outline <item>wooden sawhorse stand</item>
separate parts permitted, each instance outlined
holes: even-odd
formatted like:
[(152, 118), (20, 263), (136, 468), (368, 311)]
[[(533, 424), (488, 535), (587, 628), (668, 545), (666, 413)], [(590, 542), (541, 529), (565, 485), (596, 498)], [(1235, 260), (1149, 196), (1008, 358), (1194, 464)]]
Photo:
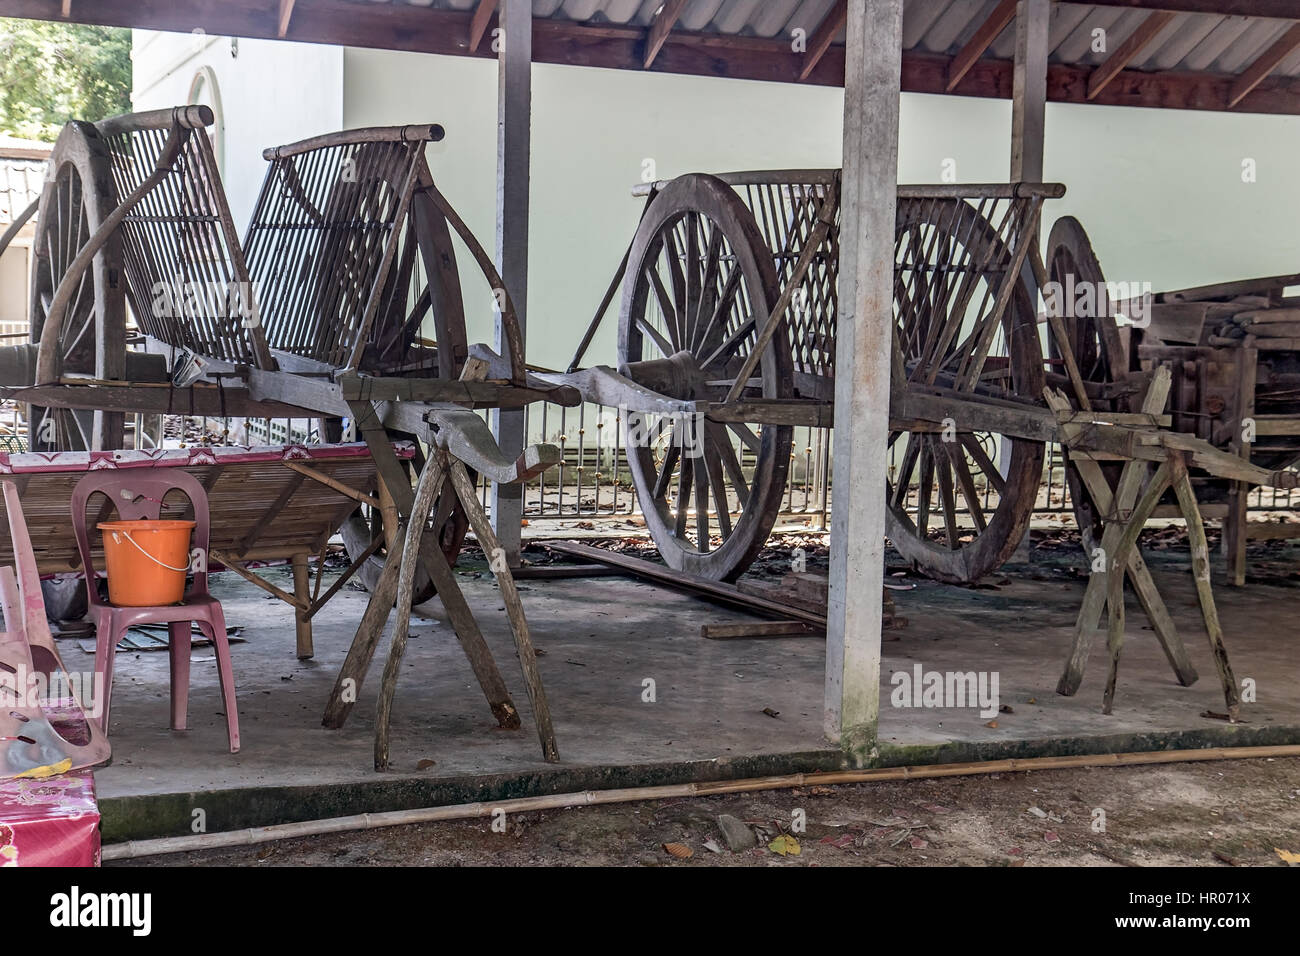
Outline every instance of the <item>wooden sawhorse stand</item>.
[(391, 708), (401, 661), (407, 643), (417, 567), (423, 569), (438, 592), (454, 630), (501, 728), (518, 729), (520, 717), (488, 646), (450, 566), (427, 525), (434, 513), (443, 518), (458, 501), (490, 564), (507, 610), (545, 761), (557, 762), (559, 758), (549, 709), (517, 587), (506, 563), (494, 559), (501, 547), (479, 500), (465, 464), (500, 484), (522, 481), (552, 465), (559, 451), (550, 446), (530, 446), (517, 461), (503, 458), (486, 424), (476, 413), (454, 406), (431, 406), (425, 417), (432, 452), (413, 490), (374, 407), (365, 401), (352, 403), (356, 424), (375, 457), (380, 476), (407, 527), (395, 539), (328, 702), (322, 724), (336, 730), (347, 720), (396, 600), (397, 619), (381, 686), (376, 718), (375, 768), (388, 769)]
[[(1097, 424), (1082, 423), (1064, 394), (1047, 389), (1047, 400), (1061, 421), (1062, 438), (1104, 522), (1100, 546), (1103, 569), (1091, 575), (1075, 626), (1071, 653), (1056, 692), (1071, 697), (1080, 686), (1093, 639), (1104, 612), (1107, 622), (1109, 669), (1103, 700), (1103, 713), (1111, 714), (1125, 630), (1124, 582), (1129, 579), (1180, 684), (1188, 687), (1199, 678), (1188, 658), (1186, 649), (1141, 555), (1138, 537), (1162, 496), (1172, 487), (1188, 530), (1195, 584), (1202, 616), (1226, 702), (1228, 719), (1235, 722), (1239, 714), (1240, 697), (1225, 646), (1211, 586), (1209, 550), (1199, 508), (1188, 474), (1188, 451), (1164, 443), (1169, 434), (1156, 429), (1109, 424), (1107, 413), (1097, 413)], [(1161, 369), (1155, 374), (1142, 406), (1142, 413), (1154, 417), (1162, 413), (1171, 383), (1168, 369)], [(1113, 493), (1096, 459), (1125, 457), (1122, 452), (1098, 450), (1097, 446), (1142, 451), (1142, 457), (1127, 457)], [(1197, 448), (1198, 467), (1205, 465), (1203, 450)], [(1103, 434), (1122, 441), (1096, 441)]]

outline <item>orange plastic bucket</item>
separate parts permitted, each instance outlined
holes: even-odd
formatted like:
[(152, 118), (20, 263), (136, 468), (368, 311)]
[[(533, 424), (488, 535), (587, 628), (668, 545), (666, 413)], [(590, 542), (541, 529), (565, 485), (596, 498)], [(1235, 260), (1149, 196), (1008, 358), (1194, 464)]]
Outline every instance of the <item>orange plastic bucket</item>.
[(110, 603), (126, 607), (172, 605), (183, 601), (190, 551), (190, 538), (196, 522), (180, 520), (134, 520), (98, 523), (97, 528), (102, 532)]

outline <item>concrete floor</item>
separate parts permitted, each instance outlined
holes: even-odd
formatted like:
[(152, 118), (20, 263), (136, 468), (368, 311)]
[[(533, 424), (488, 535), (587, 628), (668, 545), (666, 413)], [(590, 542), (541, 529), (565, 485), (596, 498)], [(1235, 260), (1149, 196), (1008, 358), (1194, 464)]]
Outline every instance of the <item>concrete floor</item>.
[[(414, 625), (393, 714), (392, 772), (377, 775), (372, 768), (374, 695), (384, 646), (345, 729), (330, 732), (320, 726), (321, 712), (366, 601), (366, 594), (346, 587), (316, 620), (316, 659), (296, 660), (291, 610), (230, 574), (214, 577), (214, 589), (247, 641), (233, 646), (243, 744), (240, 754), (228, 754), (211, 650), (194, 651), (189, 732), (167, 729), (168, 670), (166, 653), (119, 653), (113, 707), (113, 765), (96, 772), (106, 840), (189, 833), (198, 807), (209, 829), (221, 830), (301, 818), (573, 789), (821, 769), (839, 765), (821, 733), (824, 648), (820, 637), (705, 642), (698, 634), (701, 623), (747, 620), (747, 616), (635, 580), (615, 577), (522, 582), (523, 594), (555, 723), (562, 765), (543, 763), (505, 619), (489, 574), (468, 569), (460, 579), (524, 718), (520, 731), (498, 731), (440, 608)], [(1300, 672), (1294, 618), (1300, 556), (1271, 552), (1264, 584), (1216, 591), (1236, 675), (1256, 681), (1258, 701), (1244, 705), (1245, 723), (1231, 726), (1200, 714), (1225, 709), (1197, 611), (1185, 553), (1156, 551), (1148, 559), (1202, 678), (1193, 688), (1179, 687), (1133, 600), (1114, 714), (1099, 713), (1105, 670), (1104, 634), (1097, 641), (1081, 692), (1071, 699), (1054, 694), (1084, 582), (1071, 549), (1034, 553), (976, 589), (943, 586), (914, 575), (892, 579), (917, 587), (893, 594), (907, 627), (886, 632), (882, 678), (881, 761), (892, 763), (1225, 744), (1300, 743)], [(995, 671), (1003, 706), (994, 727), (974, 709), (891, 706), (892, 675), (920, 663), (926, 671)], [(89, 667), (89, 656), (65, 641), (68, 668)], [(654, 701), (646, 701), (646, 681), (654, 681)]]

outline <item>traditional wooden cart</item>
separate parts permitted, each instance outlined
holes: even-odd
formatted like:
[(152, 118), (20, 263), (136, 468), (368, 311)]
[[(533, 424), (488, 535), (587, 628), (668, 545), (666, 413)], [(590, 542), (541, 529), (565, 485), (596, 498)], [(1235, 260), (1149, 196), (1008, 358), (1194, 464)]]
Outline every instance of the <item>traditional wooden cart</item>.
[[(0, 384), (31, 407), (29, 418), (35, 448), (116, 448), (122, 443), (124, 414), (134, 412), (319, 419), (327, 436), (347, 417), (370, 449), (378, 479), (361, 497), (379, 502), (377, 527), (347, 534), (373, 587), (371, 604), (326, 711), (326, 724), (338, 727), (350, 709), (397, 595), (401, 622), (413, 603), (436, 587), (499, 722), (518, 727), (520, 718), (449, 567), (470, 524), (489, 555), (498, 545), (474, 493), (470, 470), (502, 483), (525, 480), (559, 458), (556, 448), (534, 445), (516, 459), (502, 454), (475, 408), (517, 407), (540, 398), (575, 405), (574, 390), (530, 379), (524, 369), (522, 336), (511, 299), (486, 252), (435, 185), (425, 158), (425, 144), (443, 138), (442, 127), (428, 125), (352, 130), (264, 151), (269, 167), (244, 242), (237, 236), (208, 135), (213, 116), (207, 107), (191, 106), (66, 125), (53, 152), (37, 216), (30, 343), (0, 353)], [(496, 303), (506, 354), (469, 344), (453, 234), (460, 238), (486, 283), (482, 301)], [(493, 562), (512, 625), (545, 757), (556, 760), (556, 747), (523, 612), (508, 570)], [(387, 765), (387, 716), (404, 641), (394, 641), (383, 689), (375, 763)], [(394, 450), (394, 439), (418, 437), (430, 451), (411, 460), (421, 476), (418, 497), (408, 465)], [(266, 501), (270, 517), (282, 502)]]
[[(1300, 463), (1300, 297), (1285, 295), (1288, 288), (1300, 285), (1300, 274), (1265, 277), (1159, 293), (1144, 292), (1131, 283), (1107, 282), (1085, 230), (1074, 217), (1058, 219), (1049, 236), (1047, 262), (1050, 281), (1056, 284), (1047, 304), (1061, 314), (1090, 405), (1095, 411), (1132, 411), (1156, 369), (1166, 367), (1171, 372), (1170, 410), (1175, 431), (1194, 435), (1271, 473)], [(1194, 480), (1203, 515), (1223, 522), (1230, 583), (1245, 583), (1245, 540), (1250, 536), (1300, 537), (1300, 526), (1293, 521), (1246, 523), (1246, 511), (1251, 482), (1204, 474)], [(1076, 516), (1085, 534), (1096, 535), (1097, 507), (1072, 464), (1067, 471)], [(1119, 469), (1113, 465), (1106, 470), (1113, 486)]]
[[(793, 426), (831, 426), (835, 362), (840, 173), (837, 169), (688, 175), (644, 188), (649, 197), (636, 236), (566, 375), (551, 378), (580, 388), (588, 400), (626, 407), (628, 461), (649, 529), (669, 566), (707, 578), (729, 580), (741, 574), (765, 542), (777, 518), (790, 464)], [(1064, 194), (1059, 184), (903, 186), (898, 191), (894, 312), (892, 350), (891, 467), (886, 483), (889, 537), (905, 558), (932, 577), (951, 582), (973, 582), (1008, 559), (1026, 531), (1040, 485), (1044, 446), (1056, 423), (1042, 404), (1044, 366), (1036, 315), (1038, 288), (1029, 255), (1044, 200)], [(578, 367), (621, 282), (617, 369)]]

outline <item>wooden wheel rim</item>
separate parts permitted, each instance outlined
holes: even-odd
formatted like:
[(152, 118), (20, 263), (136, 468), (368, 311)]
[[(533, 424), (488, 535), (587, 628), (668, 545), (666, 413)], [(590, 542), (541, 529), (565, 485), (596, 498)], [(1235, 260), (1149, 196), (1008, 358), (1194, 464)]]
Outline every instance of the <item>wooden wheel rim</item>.
[[(733, 351), (724, 348), (749, 318), (761, 326), (777, 300), (777, 279), (772, 256), (749, 210), (730, 187), (714, 177), (696, 174), (675, 179), (654, 199), (639, 227), (629, 255), (619, 327), (620, 364), (665, 357), (679, 345), (702, 363), (721, 351), (722, 355), (703, 366), (704, 375), (738, 363), (737, 352), (754, 333), (739, 338)], [(752, 423), (704, 423), (700, 457), (678, 455), (664, 469), (672, 480), (665, 482), (650, 446), (633, 438), (638, 430), (653, 431), (660, 422), (630, 411), (626, 424), (628, 463), (649, 531), (668, 566), (713, 580), (731, 580), (743, 573), (766, 542), (778, 514), (789, 466), (792, 427), (767, 425), (756, 432)], [(792, 359), (784, 325), (760, 359), (757, 375), (764, 398), (789, 398), (792, 394)], [(662, 334), (667, 343), (650, 334), (652, 297), (663, 318), (665, 295), (675, 314), (683, 301), (688, 320)], [(711, 516), (708, 504), (735, 495), (742, 502), (740, 513), (724, 527), (721, 507)], [(754, 455), (752, 479), (738, 478), (747, 485), (742, 496), (735, 465), (744, 463), (744, 451), (737, 452), (733, 436)], [(677, 489), (676, 501), (696, 502), (693, 540), (689, 523), (669, 499), (670, 490)], [(704, 500), (704, 525), (711, 533), (716, 525), (723, 542), (700, 547), (700, 499)], [(681, 269), (680, 283), (670, 266), (675, 257), (681, 263), (696, 263), (696, 270)], [(707, 387), (708, 396), (717, 400), (725, 390)], [(683, 482), (683, 460), (689, 461), (689, 479)], [(651, 272), (668, 279), (657, 288)], [(709, 318), (702, 318), (705, 303), (713, 304)], [(702, 462), (705, 477), (697, 475)]]
[[(82, 124), (68, 124), (58, 139), (48, 162), (49, 171), (40, 201), (33, 244), (29, 341), (39, 345), (49, 303), (78, 250), (85, 244), (116, 205), (111, 196), (111, 180), (98, 138)], [(122, 290), (109, 287), (106, 262), (117, 261), (118, 239), (113, 236), (88, 267), (69, 307), (59, 343), (59, 365), (64, 374), (95, 376), (97, 368), (96, 312), (105, 310), (110, 298), (123, 296)], [(86, 450), (103, 444), (103, 438), (95, 433), (101, 428), (102, 416), (92, 411), (50, 408), (28, 405), (29, 448), (42, 451)]]
[[(902, 452), (898, 475), (886, 484), (887, 535), (904, 559), (935, 579), (951, 583), (970, 583), (996, 569), (1012, 555), (1027, 530), (1041, 479), (1044, 444), (999, 436), (1002, 443), (1011, 442), (1006, 475), (996, 474), (997, 444), (975, 433), (956, 434), (955, 441), (944, 442), (941, 435), (912, 432), (893, 432), (889, 444)], [(971, 205), (961, 200), (900, 202), (895, 233), (901, 243), (905, 234), (931, 230), (931, 247), (942, 241), (952, 245), (979, 251), (992, 246), (991, 262), (1010, 262), (1010, 254), (990, 223)], [(1021, 398), (1038, 401), (1043, 385), (1042, 351), (1035, 324), (1036, 285), (1027, 262), (1001, 321), (1002, 356), (1011, 377), (1010, 391)], [(896, 279), (895, 367), (904, 367), (906, 360), (900, 341), (910, 341), (898, 295), (909, 291), (904, 276)], [(955, 528), (947, 526), (945, 502), (954, 509), (958, 499), (965, 499), (973, 519), (977, 509), (985, 526)], [(989, 485), (1003, 484), (992, 512), (986, 510), (974, 482), (973, 463)], [(932, 541), (927, 533), (934, 512), (928, 504), (937, 494), (945, 541)], [(916, 520), (909, 511), (907, 490), (913, 473), (921, 468)], [(1001, 272), (973, 270), (995, 289)], [(939, 367), (958, 358), (960, 349), (945, 350)], [(927, 463), (933, 468), (932, 483), (925, 483)], [(943, 321), (937, 314), (921, 321)], [(960, 345), (960, 334), (951, 346)], [(934, 341), (927, 336), (921, 345)]]
[[(1096, 383), (1113, 382), (1127, 370), (1116, 367), (1120, 353), (1118, 330), (1110, 317), (1088, 316), (1070, 316), (1067, 309), (1063, 321), (1067, 330), (1068, 342), (1084, 381)], [(1095, 289), (1104, 288), (1104, 275), (1086, 232), (1079, 221), (1073, 217), (1062, 217), (1052, 226), (1047, 245), (1047, 261), (1050, 280), (1058, 283), (1066, 290), (1079, 287), (1081, 283), (1092, 283), (1096, 301)], [(1099, 540), (1102, 523), (1096, 507), (1068, 453), (1063, 451), (1066, 481), (1076, 522), (1083, 535)], [(1112, 489), (1117, 485), (1120, 469), (1104, 462), (1101, 467)], [(1052, 337), (1051, 352), (1053, 359), (1061, 358), (1060, 344)]]

